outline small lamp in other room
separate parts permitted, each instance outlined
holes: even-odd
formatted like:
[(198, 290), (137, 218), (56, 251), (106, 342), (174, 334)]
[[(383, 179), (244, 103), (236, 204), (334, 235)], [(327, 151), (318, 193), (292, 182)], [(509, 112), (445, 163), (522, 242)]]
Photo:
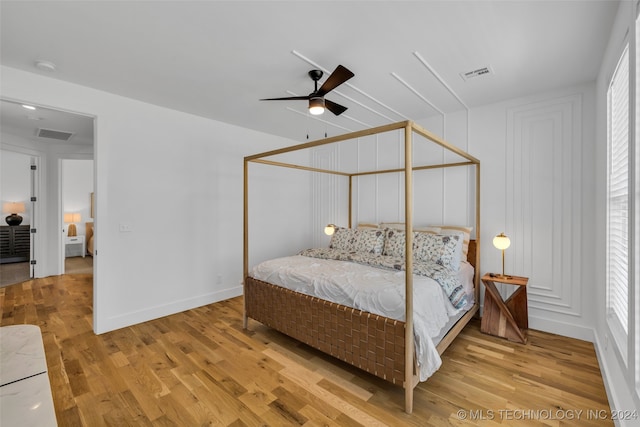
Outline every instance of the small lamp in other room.
[(504, 266), (505, 262), (504, 259), (505, 251), (510, 245), (510, 239), (503, 233), (501, 233), (493, 238), (493, 245), (498, 249), (502, 251), (502, 273), (501, 277), (505, 277), (505, 270)]
[(17, 214), (25, 212), (25, 204), (21, 202), (7, 202), (3, 204), (3, 213), (9, 213), (10, 215), (5, 218), (6, 223), (10, 226), (16, 226), (21, 224), (23, 220), (23, 216)]
[(81, 221), (81, 215), (78, 213), (65, 213), (64, 216), (64, 222), (70, 224), (68, 227), (68, 236), (72, 237), (73, 236), (77, 236), (77, 231), (75, 223), (77, 223)]
[(325, 234), (330, 236), (334, 234), (337, 227), (336, 225), (332, 224), (327, 224), (329, 225), (325, 226), (324, 231)]

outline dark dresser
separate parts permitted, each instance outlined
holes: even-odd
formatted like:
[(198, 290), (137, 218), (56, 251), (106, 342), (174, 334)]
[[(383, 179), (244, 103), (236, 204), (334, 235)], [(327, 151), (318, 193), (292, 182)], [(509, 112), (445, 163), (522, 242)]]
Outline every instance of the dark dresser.
[(0, 264), (22, 262), (26, 262), (30, 260), (30, 225), (19, 225), (17, 226), (0, 226)]

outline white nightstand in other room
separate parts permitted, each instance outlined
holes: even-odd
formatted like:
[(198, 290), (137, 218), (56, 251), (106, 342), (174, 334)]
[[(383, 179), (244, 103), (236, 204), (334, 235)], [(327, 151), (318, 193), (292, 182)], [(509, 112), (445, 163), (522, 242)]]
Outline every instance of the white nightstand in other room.
[(79, 235), (77, 236), (66, 236), (65, 239), (65, 252), (67, 252), (66, 250), (66, 246), (71, 245), (76, 245), (80, 244), (82, 248), (82, 257), (84, 258), (86, 254), (86, 245), (85, 236), (83, 235)]

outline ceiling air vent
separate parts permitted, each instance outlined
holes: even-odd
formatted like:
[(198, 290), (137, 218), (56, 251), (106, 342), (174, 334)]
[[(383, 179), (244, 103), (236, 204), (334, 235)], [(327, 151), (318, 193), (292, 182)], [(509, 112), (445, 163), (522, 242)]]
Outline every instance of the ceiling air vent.
[(493, 74), (493, 72), (490, 67), (480, 67), (482, 68), (475, 69), (471, 71), (460, 73), (461, 76), (465, 81), (482, 76), (486, 76), (492, 74)]
[(57, 139), (55, 140), (68, 141), (73, 135), (73, 133), (69, 132), (47, 129), (39, 128), (37, 134), (38, 137), (42, 138)]

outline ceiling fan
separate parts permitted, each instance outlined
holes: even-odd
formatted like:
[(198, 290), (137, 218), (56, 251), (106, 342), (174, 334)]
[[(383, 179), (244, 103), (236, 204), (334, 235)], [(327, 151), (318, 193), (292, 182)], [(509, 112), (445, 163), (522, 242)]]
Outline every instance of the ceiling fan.
[(322, 77), (324, 73), (320, 70), (312, 70), (307, 73), (313, 81), (315, 86), (313, 92), (306, 96), (299, 96), (276, 98), (259, 99), (262, 101), (287, 100), (309, 100), (309, 112), (314, 115), (322, 114), (326, 108), (336, 115), (342, 114), (348, 108), (324, 98), (325, 95), (354, 76), (355, 74), (342, 65), (338, 66), (322, 85), (318, 90), (318, 82)]

